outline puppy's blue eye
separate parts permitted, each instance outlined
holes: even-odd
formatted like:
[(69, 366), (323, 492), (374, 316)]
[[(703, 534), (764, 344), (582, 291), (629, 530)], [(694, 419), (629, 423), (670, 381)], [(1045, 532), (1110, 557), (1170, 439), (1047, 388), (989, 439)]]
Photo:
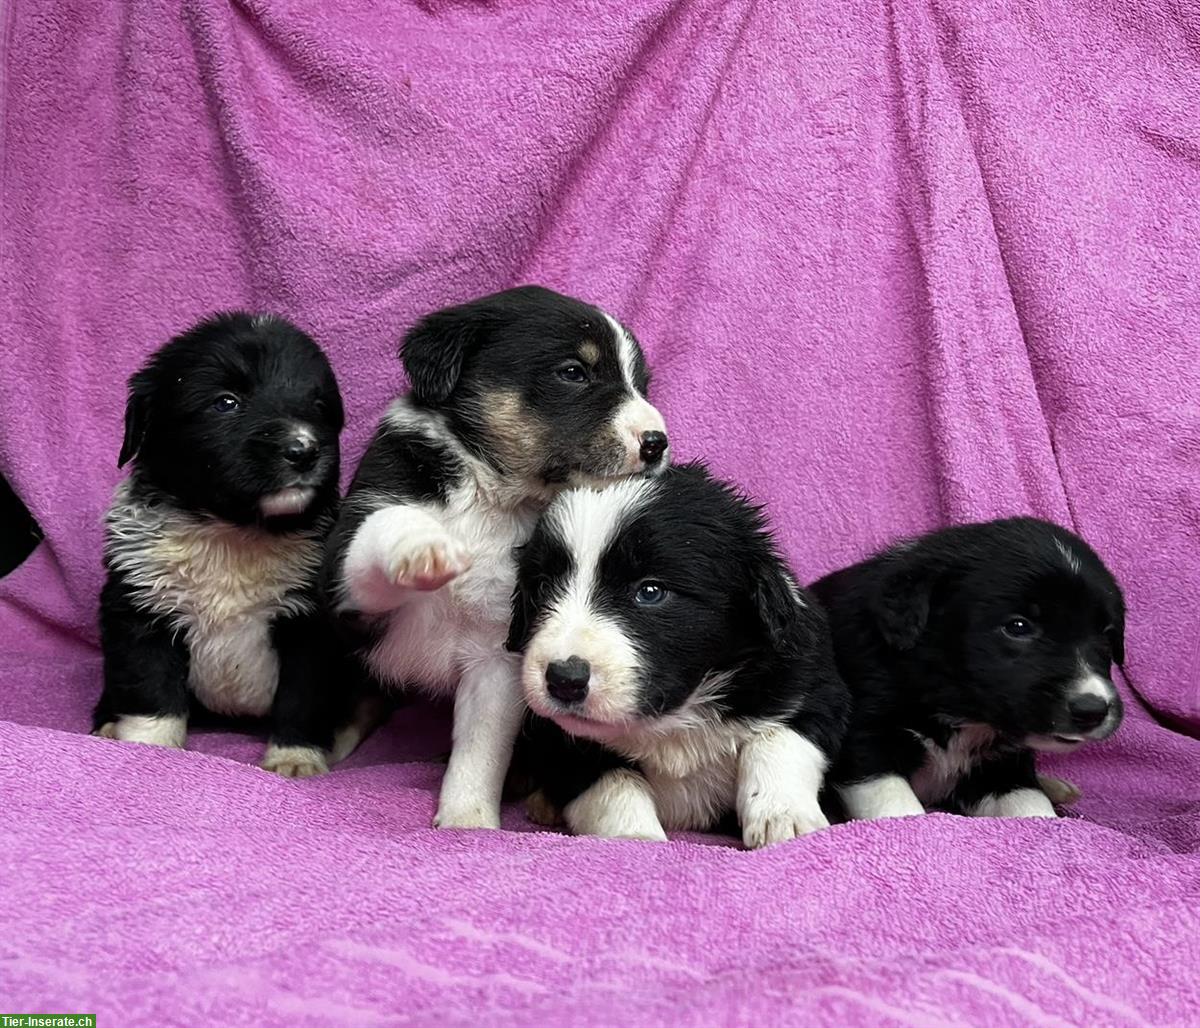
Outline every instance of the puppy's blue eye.
[(667, 596), (667, 590), (661, 583), (650, 581), (642, 583), (635, 592), (635, 603), (641, 606), (655, 606), (661, 604)]
[(231, 394), (223, 394), (215, 399), (212, 405), (215, 410), (222, 413), (228, 413), (237, 410), (240, 406), (240, 402), (237, 397)]
[(1025, 618), (1016, 617), (1008, 620), (1003, 627), (1005, 634), (1013, 638), (1026, 638), (1032, 635), (1035, 630), (1033, 624)]
[(582, 365), (576, 363), (572, 363), (559, 368), (556, 373), (559, 378), (570, 383), (583, 383), (588, 380), (588, 376)]

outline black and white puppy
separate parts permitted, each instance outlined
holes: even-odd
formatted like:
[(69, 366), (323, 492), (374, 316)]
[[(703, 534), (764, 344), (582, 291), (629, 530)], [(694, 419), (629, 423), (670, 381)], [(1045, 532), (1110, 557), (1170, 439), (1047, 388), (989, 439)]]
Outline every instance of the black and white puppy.
[(1023, 517), (949, 528), (898, 545), (870, 559), (823, 578), (810, 587), (830, 611), (839, 668), (856, 697), (851, 727), (832, 779), (850, 817), (864, 819), (920, 814), (928, 807), (981, 816), (1056, 816), (1048, 791), (1058, 800), (1069, 798), (1071, 787), (1054, 779), (1038, 781), (1034, 751), (1066, 752), (1111, 735), (1121, 723), (1122, 705), (1110, 676), (1112, 661), (1123, 662), (1125, 609), (1120, 587), (1094, 551), (1072, 532), (1039, 520)]
[(504, 649), (515, 576), (515, 548), (526, 541), (544, 505), (564, 486), (659, 471), (668, 459), (663, 417), (647, 400), (648, 373), (640, 346), (626, 327), (593, 306), (540, 287), (521, 287), (428, 315), (407, 333), (400, 352), (412, 389), (387, 411), (357, 471), (329, 546), (324, 582), (331, 600), (356, 636), (359, 657), (376, 679), (395, 687), (413, 685), (435, 694), (454, 694), (453, 745), (434, 823), (437, 827), (498, 828), (502, 788), (522, 714), (517, 658)]
[(324, 354), (311, 338), (281, 318), (232, 313), (214, 316), (168, 342), (131, 378), (119, 466), (132, 461), (132, 474), (118, 486), (106, 520), (105, 562), (108, 576), (100, 600), (105, 686), (94, 712), (94, 732), (105, 737), (183, 748), (193, 703), (224, 716), (270, 716), (272, 733), (262, 766), (286, 776), (306, 776), (326, 770), (326, 753), (333, 745), (328, 675), (332, 649), (316, 600), (324, 540), (336, 513), (343, 408), (334, 375)]
[(522, 685), (532, 716), (521, 742), (521, 757), (533, 786), (576, 834), (664, 840), (664, 830), (711, 829), (736, 812), (745, 846), (755, 848), (805, 834), (828, 824), (818, 801), (826, 768), (837, 752), (849, 713), (849, 692), (836, 672), (827, 619), (819, 605), (801, 589), (777, 552), (760, 511), (697, 464), (669, 468), (661, 477), (567, 492), (555, 500), (522, 551), (509, 646), (523, 652)]

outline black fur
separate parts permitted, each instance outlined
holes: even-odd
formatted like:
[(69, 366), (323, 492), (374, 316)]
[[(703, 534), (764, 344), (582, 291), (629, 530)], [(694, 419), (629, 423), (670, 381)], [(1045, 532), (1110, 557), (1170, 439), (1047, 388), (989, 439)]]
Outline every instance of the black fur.
[[(619, 357), (620, 342), (604, 313), (592, 305), (539, 286), (521, 286), (426, 315), (406, 333), (399, 352), (412, 387), (399, 418), (381, 421), (357, 469), (329, 544), (321, 585), (331, 607), (341, 607), (339, 588), (346, 550), (366, 517), (385, 502), (445, 505), (467, 472), (454, 449), (459, 446), (544, 503), (548, 488), (563, 486), (572, 474), (607, 475), (620, 458), (608, 433), (615, 411), (632, 398), (630, 386), (644, 397), (649, 385), (649, 373), (638, 342), (629, 332), (631, 383), (625, 380)], [(519, 439), (502, 438), (488, 419), (504, 396), (518, 399), (524, 432)], [(339, 619), (357, 645), (371, 643), (384, 625), (379, 618), (360, 617), (350, 610)], [(593, 364), (581, 359), (581, 348), (590, 342), (599, 357)], [(587, 381), (567, 381), (564, 371), (579, 367)]]
[[(637, 719), (649, 723), (682, 708), (708, 675), (727, 671), (733, 675), (714, 708), (720, 721), (777, 721), (799, 732), (831, 759), (837, 753), (849, 712), (849, 695), (836, 670), (826, 616), (820, 606), (800, 588), (776, 550), (761, 510), (696, 464), (671, 467), (651, 485), (651, 499), (629, 511), (603, 551), (589, 609), (615, 624), (640, 654)], [(581, 738), (572, 706), (541, 698), (555, 708), (540, 710), (568, 728), (572, 737), (545, 717), (533, 717), (524, 735), (521, 753), (536, 786), (561, 807), (612, 767), (637, 765), (603, 745), (603, 737)], [(524, 651), (571, 580), (575, 540), (562, 537), (553, 506), (521, 553), (509, 648)], [(655, 606), (640, 606), (635, 597), (648, 582), (666, 589), (666, 598)]]
[[(414, 404), (444, 413), (457, 439), (500, 471), (527, 473), (549, 485), (563, 482), (574, 469), (604, 474), (618, 458), (604, 432), (617, 406), (629, 399), (629, 384), (645, 396), (650, 377), (639, 346), (630, 348), (631, 383), (625, 381), (619, 358), (619, 342), (606, 316), (595, 307), (539, 286), (522, 286), (427, 315), (407, 333), (401, 347), (402, 361), (410, 379)], [(513, 469), (510, 455), (497, 445), (484, 417), (500, 393), (517, 397), (531, 424), (545, 429), (544, 440), (526, 439), (529, 454), (537, 458), (533, 468)], [(579, 361), (580, 346), (592, 342), (599, 354), (595, 363)], [(583, 371), (584, 381), (569, 381), (563, 373), (574, 366)]]
[[(134, 463), (125, 499), (130, 503), (181, 521), (229, 525), (302, 545), (320, 544), (336, 513), (343, 407), (335, 377), (325, 355), (311, 338), (284, 320), (231, 312), (212, 317), (168, 342), (131, 378), (119, 464)], [(122, 528), (111, 519), (106, 552), (107, 580), (102, 592), (100, 617), (104, 662), (104, 690), (94, 712), (94, 729), (125, 715), (187, 715), (197, 702), (189, 686), (189, 628), (181, 627), (180, 612), (154, 608), (114, 559), (113, 531)], [(317, 610), (316, 573), (293, 583), (288, 592), (290, 614), (279, 614), (269, 627), (280, 669), (270, 719), (274, 743), (329, 747), (340, 709), (339, 693), (329, 687), (338, 677), (337, 655), (328, 623)], [(261, 499), (289, 488), (313, 490), (305, 509), (271, 516), (259, 508)], [(300, 425), (309, 446), (302, 461), (285, 459), (283, 451), (297, 439)]]
[[(1037, 786), (1032, 748), (1061, 749), (1054, 737), (1086, 735), (1067, 707), (1067, 689), (1087, 671), (1108, 680), (1112, 661), (1124, 660), (1125, 608), (1119, 585), (1094, 551), (1080, 538), (1057, 526), (1027, 517), (948, 528), (896, 546), (873, 558), (825, 577), (810, 587), (830, 611), (839, 669), (856, 696), (851, 728), (831, 779), (841, 785), (893, 773), (911, 780), (930, 755), (926, 743), (944, 749), (963, 725), (987, 725), (996, 735), (971, 766), (934, 804), (954, 811), (967, 811), (983, 797)], [(1116, 728), (1122, 712), (1114, 690), (1108, 721), (1089, 737), (1104, 737)]]

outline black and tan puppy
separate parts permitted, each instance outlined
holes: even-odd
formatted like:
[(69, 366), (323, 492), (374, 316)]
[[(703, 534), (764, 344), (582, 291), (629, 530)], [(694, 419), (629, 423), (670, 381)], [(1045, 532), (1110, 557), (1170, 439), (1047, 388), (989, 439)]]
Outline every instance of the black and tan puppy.
[(501, 791), (522, 714), (517, 659), (504, 649), (515, 573), (514, 549), (528, 539), (540, 511), (567, 485), (601, 483), (660, 472), (669, 459), (663, 418), (646, 398), (650, 377), (640, 346), (629, 330), (597, 307), (540, 287), (526, 285), (429, 314), (407, 332), (400, 353), (412, 387), (386, 412), (359, 466), (329, 544), (324, 574), (328, 596), (355, 639), (357, 658), (376, 680), (395, 688), (412, 687), (454, 698), (453, 746), (434, 821), (441, 828), (498, 828)]
[(1037, 777), (1034, 751), (1068, 752), (1111, 735), (1122, 721), (1122, 705), (1110, 676), (1112, 663), (1124, 661), (1125, 610), (1120, 587), (1095, 552), (1078, 535), (1031, 517), (951, 527), (895, 546), (877, 556), (819, 580), (811, 588), (830, 611), (839, 668), (856, 697), (850, 731), (831, 778), (851, 818), (868, 819), (918, 814), (931, 807), (972, 815), (1053, 817), (1053, 802), (1073, 799), (1070, 783)]
[(119, 467), (132, 462), (132, 475), (118, 486), (106, 523), (105, 562), (108, 576), (100, 599), (105, 688), (94, 712), (94, 732), (105, 737), (183, 748), (190, 713), (195, 704), (221, 715), (270, 718), (270, 741), (262, 767), (297, 778), (325, 771), (339, 712), (334, 679), (336, 651), (315, 599), (324, 541), (336, 514), (342, 405), (334, 375), (324, 354), (310, 337), (280, 318), (233, 313), (214, 316), (165, 344), (131, 380)]

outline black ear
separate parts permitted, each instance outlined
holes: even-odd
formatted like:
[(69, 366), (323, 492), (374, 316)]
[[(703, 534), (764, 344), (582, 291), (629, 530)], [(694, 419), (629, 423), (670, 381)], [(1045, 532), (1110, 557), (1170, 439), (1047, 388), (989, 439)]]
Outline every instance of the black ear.
[(1126, 616), (1124, 602), (1118, 593), (1110, 608), (1110, 615), (1112, 626), (1108, 633), (1108, 637), (1110, 644), (1114, 663), (1123, 667), (1125, 659), (1125, 624)]
[(793, 658), (804, 652), (810, 642), (807, 619), (801, 606), (798, 585), (774, 558), (762, 562), (755, 576), (751, 591), (752, 602), (765, 636), (776, 650), (784, 657)]
[(140, 449), (146, 432), (150, 414), (150, 400), (153, 388), (153, 379), (149, 369), (144, 369), (130, 379), (128, 396), (125, 413), (123, 442), (118, 459), (118, 468), (122, 467), (137, 455)]
[(512, 615), (508, 634), (505, 645), (508, 651), (514, 653), (522, 653), (528, 643), (536, 613), (536, 606), (531, 590), (523, 586), (523, 582), (519, 579), (512, 596)]
[(481, 330), (479, 313), (472, 304), (437, 311), (421, 319), (406, 335), (401, 345), (401, 360), (409, 378), (414, 399), (420, 403), (440, 403), (448, 399), (457, 385), (467, 353), (476, 343)]
[(871, 602), (872, 610), (882, 636), (889, 645), (900, 650), (913, 649), (928, 623), (935, 577), (930, 569), (901, 562), (885, 573), (879, 588)]

